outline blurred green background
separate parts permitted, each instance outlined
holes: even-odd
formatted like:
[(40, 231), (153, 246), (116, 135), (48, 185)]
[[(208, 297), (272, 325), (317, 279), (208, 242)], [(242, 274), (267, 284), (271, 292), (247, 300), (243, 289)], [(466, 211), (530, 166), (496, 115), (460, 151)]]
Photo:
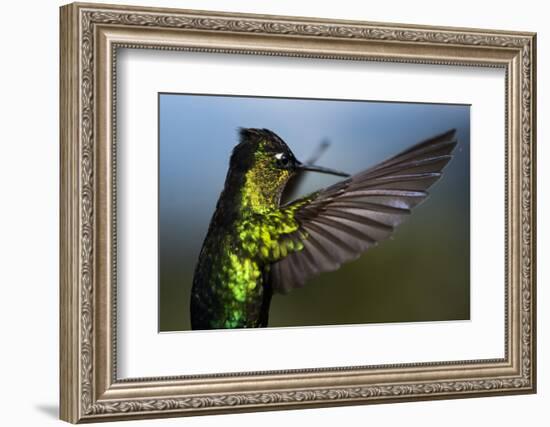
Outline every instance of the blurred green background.
[[(463, 320), (470, 318), (469, 247), (470, 182), (469, 177), (470, 107), (466, 105), (434, 104), (191, 95), (159, 93), (159, 166), (159, 331), (190, 330), (189, 300), (194, 268), (216, 202), (223, 185), (231, 150), (237, 142), (237, 127), (265, 127), (274, 131), (286, 141), (298, 158), (306, 160), (324, 139), (331, 144), (318, 162), (322, 165), (355, 173), (371, 166), (423, 139), (452, 128), (457, 128), (459, 145), (441, 180), (432, 187), (430, 197), (413, 211), (411, 217), (398, 228), (393, 237), (337, 271), (323, 274), (287, 295), (275, 295), (271, 305), (269, 327), (395, 322)], [(298, 191), (305, 194), (335, 182), (338, 178), (309, 173)]]

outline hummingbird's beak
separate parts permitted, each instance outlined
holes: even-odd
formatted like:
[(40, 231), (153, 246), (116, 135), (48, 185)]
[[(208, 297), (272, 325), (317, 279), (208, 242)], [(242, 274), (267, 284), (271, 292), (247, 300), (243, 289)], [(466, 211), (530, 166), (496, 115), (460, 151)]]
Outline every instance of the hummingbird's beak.
[(315, 165), (299, 163), (299, 161), (295, 166), (297, 170), (302, 171), (309, 171), (316, 172), (333, 175), (344, 177), (348, 177), (351, 175), (337, 170), (331, 169), (324, 167)]

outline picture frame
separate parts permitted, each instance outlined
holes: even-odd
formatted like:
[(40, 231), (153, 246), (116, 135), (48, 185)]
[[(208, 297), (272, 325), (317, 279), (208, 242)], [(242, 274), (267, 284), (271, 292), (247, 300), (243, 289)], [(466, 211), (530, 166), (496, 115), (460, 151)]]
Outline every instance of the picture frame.
[[(535, 33), (362, 22), (78, 3), (74, 3), (60, 8), (60, 152), (61, 156), (60, 241), (60, 418), (72, 423), (284, 409), (532, 393), (536, 392), (536, 44)], [(118, 345), (124, 340), (117, 328), (117, 310), (120, 306), (117, 291), (117, 225), (122, 219), (117, 217), (117, 118), (121, 115), (117, 108), (117, 54), (123, 49), (252, 56), (257, 57), (314, 58), (321, 62), (333, 60), (381, 63), (500, 69), (504, 72), (503, 157), (504, 175), (499, 177), (504, 189), (504, 224), (503, 283), (499, 283), (504, 296), (502, 357), (395, 363), (316, 366), (231, 372), (215, 370), (208, 374), (149, 376), (119, 379)], [(473, 260), (483, 266), (483, 259)]]

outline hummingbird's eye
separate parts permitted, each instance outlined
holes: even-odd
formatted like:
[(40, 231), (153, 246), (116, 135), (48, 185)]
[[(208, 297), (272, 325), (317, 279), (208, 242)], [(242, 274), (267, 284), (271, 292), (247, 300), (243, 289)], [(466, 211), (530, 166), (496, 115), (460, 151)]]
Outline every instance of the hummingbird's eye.
[(275, 156), (276, 162), (278, 166), (286, 167), (289, 163), (289, 157), (284, 153), (276, 153)]

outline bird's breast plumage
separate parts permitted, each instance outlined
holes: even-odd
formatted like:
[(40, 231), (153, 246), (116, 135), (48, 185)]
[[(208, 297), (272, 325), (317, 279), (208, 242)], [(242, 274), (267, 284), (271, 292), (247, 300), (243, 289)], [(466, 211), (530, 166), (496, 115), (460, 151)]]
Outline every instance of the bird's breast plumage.
[(260, 214), (252, 212), (245, 212), (232, 223), (223, 228), (211, 227), (203, 246), (195, 272), (193, 286), (191, 306), (193, 329), (241, 328), (267, 326), (267, 313), (272, 292), (268, 278), (271, 264), (293, 252), (302, 249), (302, 245), (296, 235), (299, 231), (299, 225), (293, 217), (292, 213), (274, 209)]

